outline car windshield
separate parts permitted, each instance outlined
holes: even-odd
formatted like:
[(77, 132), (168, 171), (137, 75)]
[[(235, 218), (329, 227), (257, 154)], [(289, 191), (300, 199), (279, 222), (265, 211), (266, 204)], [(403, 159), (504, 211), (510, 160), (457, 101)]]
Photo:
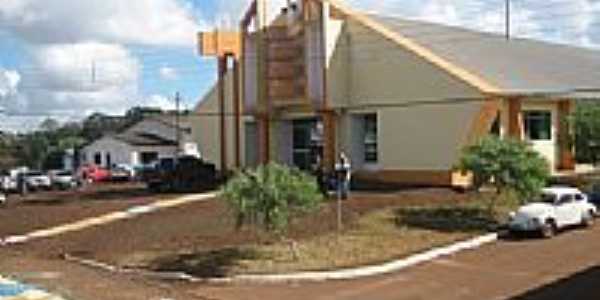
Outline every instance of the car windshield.
[(545, 203), (552, 204), (556, 203), (556, 195), (554, 194), (549, 193), (545, 193), (541, 195), (539, 199), (539, 202)]
[(32, 172), (28, 172), (27, 175), (28, 176), (42, 176), (43, 174), (41, 172), (33, 171)]
[(63, 171), (65, 172), (59, 172), (55, 174), (58, 176), (71, 176), (72, 174), (72, 173), (68, 171)]

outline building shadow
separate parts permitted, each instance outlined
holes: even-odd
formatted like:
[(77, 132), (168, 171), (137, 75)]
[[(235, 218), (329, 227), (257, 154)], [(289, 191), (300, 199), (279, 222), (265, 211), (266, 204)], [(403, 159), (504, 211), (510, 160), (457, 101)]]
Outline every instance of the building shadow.
[(510, 299), (511, 300), (592, 300), (596, 300), (600, 299), (600, 267), (596, 266), (581, 272), (536, 289)]
[(200, 278), (207, 278), (224, 277), (230, 275), (231, 269), (238, 265), (241, 260), (250, 260), (258, 258), (258, 254), (252, 250), (248, 250), (235, 248), (224, 248), (224, 249), (205, 251), (188, 254), (165, 257), (160, 258), (150, 263), (150, 267), (152, 271), (163, 272), (182, 272)]
[(464, 207), (454, 206), (452, 207), (429, 207), (401, 208), (395, 210), (395, 221), (397, 226), (402, 227), (406, 226), (438, 231), (443, 232), (477, 232), (494, 230), (498, 225), (494, 218), (485, 209), (472, 207)]

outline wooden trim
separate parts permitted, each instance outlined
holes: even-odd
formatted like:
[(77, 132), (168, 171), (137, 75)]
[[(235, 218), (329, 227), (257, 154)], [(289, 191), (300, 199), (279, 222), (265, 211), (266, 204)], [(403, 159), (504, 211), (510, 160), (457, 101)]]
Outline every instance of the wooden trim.
[(475, 117), (468, 132), (464, 145), (469, 145), (475, 143), (479, 139), (488, 135), (490, 131), (491, 126), (498, 116), (498, 114), (501, 110), (502, 102), (501, 100), (491, 98), (485, 101), (482, 105), (481, 109)]
[[(503, 90), (479, 76), (461, 67), (434, 53), (434, 52), (397, 32), (391, 30), (367, 16), (353, 11), (338, 1), (332, 0), (326, 0), (336, 9), (365, 26), (381, 34), (388, 39), (445, 71), (451, 75), (468, 84), (474, 87), (480, 91), (487, 94), (498, 94)], [(322, 2), (325, 0), (312, 0)]]

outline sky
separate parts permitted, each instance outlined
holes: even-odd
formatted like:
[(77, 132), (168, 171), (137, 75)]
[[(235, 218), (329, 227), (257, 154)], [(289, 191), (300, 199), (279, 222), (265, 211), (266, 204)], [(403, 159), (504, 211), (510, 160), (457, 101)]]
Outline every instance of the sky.
[[(62, 121), (79, 120), (92, 113), (120, 114), (133, 106), (153, 106), (169, 109), (174, 107), (173, 99), (176, 92), (180, 92), (185, 107), (192, 108), (216, 81), (216, 64), (214, 59), (198, 57), (195, 46), (195, 32), (222, 27), (233, 27), (246, 7), (249, 0), (0, 0), (0, 130), (24, 131), (33, 129), (48, 116)], [(600, 49), (600, 0), (511, 0), (513, 36), (532, 38), (584, 47)], [(344, 0), (348, 6), (365, 11), (408, 18), (425, 20), (492, 32), (502, 32), (504, 28), (504, 0)], [(272, 13), (286, 0), (268, 0)]]

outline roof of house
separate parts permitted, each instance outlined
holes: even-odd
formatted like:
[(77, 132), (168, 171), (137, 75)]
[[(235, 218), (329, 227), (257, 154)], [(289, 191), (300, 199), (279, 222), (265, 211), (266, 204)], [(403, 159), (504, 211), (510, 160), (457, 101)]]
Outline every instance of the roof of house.
[(484, 80), (499, 89), (501, 93), (512, 94), (560, 93), (584, 90), (600, 90), (600, 51), (527, 39), (515, 38), (508, 40), (502, 35), (475, 31), (463, 28), (430, 23), (422, 21), (408, 20), (399, 18), (369, 15), (370, 19), (427, 49), (436, 55), (470, 73)]
[(126, 131), (126, 132), (113, 136), (113, 138), (126, 143), (130, 145), (137, 146), (176, 146), (178, 142), (168, 139), (166, 139), (157, 135), (149, 133), (137, 132), (132, 132)]

